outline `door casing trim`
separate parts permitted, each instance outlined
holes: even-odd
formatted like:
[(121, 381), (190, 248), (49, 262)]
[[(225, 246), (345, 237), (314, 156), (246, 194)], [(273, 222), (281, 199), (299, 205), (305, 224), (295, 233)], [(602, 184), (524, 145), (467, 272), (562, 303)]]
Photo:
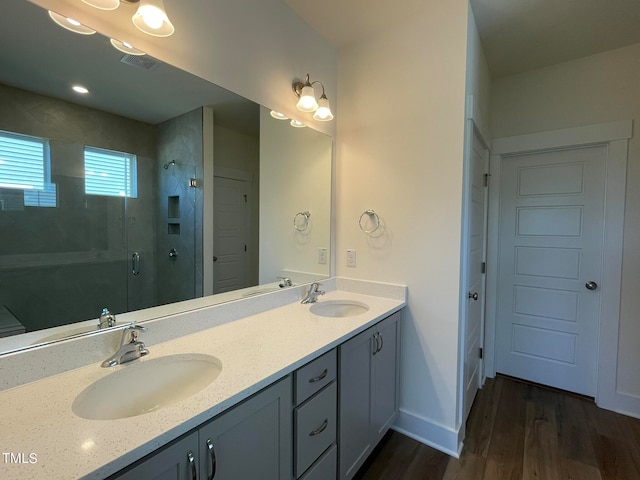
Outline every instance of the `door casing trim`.
[(496, 344), (497, 285), (499, 237), (500, 189), (502, 161), (508, 161), (509, 156), (540, 151), (594, 145), (606, 145), (608, 149), (605, 180), (603, 258), (601, 306), (598, 346), (598, 364), (596, 386), (596, 403), (603, 408), (639, 416), (640, 412), (640, 399), (629, 399), (616, 388), (620, 307), (625, 197), (628, 150), (628, 140), (632, 137), (633, 121), (629, 120), (493, 139), (490, 160), (489, 211), (487, 250), (487, 268), (485, 334), (485, 376), (494, 377), (496, 373), (495, 358)]

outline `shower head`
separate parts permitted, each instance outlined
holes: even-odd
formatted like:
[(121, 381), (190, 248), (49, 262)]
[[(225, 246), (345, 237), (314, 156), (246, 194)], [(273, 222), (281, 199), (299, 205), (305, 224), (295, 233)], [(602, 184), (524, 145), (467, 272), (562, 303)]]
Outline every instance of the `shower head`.
[(170, 166), (175, 166), (176, 163), (175, 160), (171, 160), (171, 161), (164, 164), (163, 167), (166, 171), (169, 167)]

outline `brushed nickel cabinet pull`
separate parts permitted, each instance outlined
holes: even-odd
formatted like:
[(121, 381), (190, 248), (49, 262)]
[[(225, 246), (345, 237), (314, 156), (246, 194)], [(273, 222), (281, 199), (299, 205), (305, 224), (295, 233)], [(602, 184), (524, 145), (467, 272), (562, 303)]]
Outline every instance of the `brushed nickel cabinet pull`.
[(315, 383), (322, 380), (327, 376), (329, 370), (325, 369), (324, 370), (319, 376), (312, 378), (307, 381), (310, 383)]
[(215, 476), (216, 472), (217, 461), (216, 460), (215, 452), (213, 443), (211, 439), (207, 439), (206, 444), (210, 455), (211, 473), (211, 474), (208, 478), (208, 480), (213, 480)]
[(323, 423), (318, 429), (313, 431), (309, 433), (309, 436), (316, 436), (320, 434), (327, 428), (328, 424), (328, 418), (325, 418)]
[(197, 470), (195, 464), (195, 459), (192, 452), (190, 450), (187, 455), (190, 469), (191, 471), (191, 476), (192, 480), (197, 480)]

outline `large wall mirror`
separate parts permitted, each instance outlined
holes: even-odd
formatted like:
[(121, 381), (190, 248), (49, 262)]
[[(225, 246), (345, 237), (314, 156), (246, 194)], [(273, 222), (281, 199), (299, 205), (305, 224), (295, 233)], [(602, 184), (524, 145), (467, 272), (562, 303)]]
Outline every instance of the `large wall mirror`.
[[(0, 18), (0, 193), (0, 354), (96, 330), (98, 317), (105, 306), (121, 321), (141, 320), (268, 292), (329, 277), (332, 138), (309, 128), (294, 128), (287, 122), (272, 118), (269, 110), (220, 87), (150, 57), (130, 55), (116, 49), (104, 35), (77, 35), (54, 24), (46, 11), (28, 1), (8, 1)], [(70, 89), (79, 84), (90, 90), (83, 95)]]

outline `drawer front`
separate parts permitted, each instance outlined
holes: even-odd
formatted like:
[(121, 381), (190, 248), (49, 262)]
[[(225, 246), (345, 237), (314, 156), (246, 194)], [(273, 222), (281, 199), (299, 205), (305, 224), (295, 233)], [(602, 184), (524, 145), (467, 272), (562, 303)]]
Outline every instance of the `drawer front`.
[(310, 468), (300, 480), (329, 480), (337, 478), (337, 446), (333, 445), (328, 451), (324, 453), (320, 459)]
[(335, 348), (297, 370), (294, 375), (295, 387), (295, 394), (294, 403), (298, 405), (336, 379), (337, 367), (337, 354)]
[(329, 446), (335, 443), (336, 437), (337, 415), (337, 384), (334, 382), (322, 391), (294, 411), (295, 429), (295, 472), (296, 478), (301, 476)]

